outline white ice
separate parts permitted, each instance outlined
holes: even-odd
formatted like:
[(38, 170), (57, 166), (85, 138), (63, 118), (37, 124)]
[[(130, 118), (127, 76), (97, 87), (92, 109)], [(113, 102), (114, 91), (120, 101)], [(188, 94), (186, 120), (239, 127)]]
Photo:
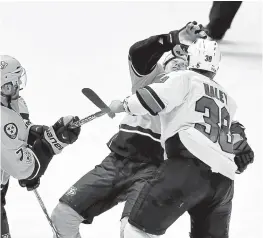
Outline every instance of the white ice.
[[(191, 20), (197, 20), (205, 25), (208, 21), (208, 15), (212, 2), (194, 2), (190, 3), (174, 2), (150, 2), (144, 3), (134, 2), (96, 3), (92, 2), (72, 3), (30, 3), (0, 2), (0, 53), (11, 55), (19, 59), (27, 71), (28, 83), (26, 90), (22, 94), (26, 100), (31, 113), (31, 120), (37, 124), (51, 125), (63, 115), (73, 114), (82, 118), (98, 110), (81, 93), (82, 87), (91, 87), (108, 103), (113, 99), (121, 99), (130, 94), (130, 83), (127, 60), (128, 49), (135, 42), (155, 34), (167, 33), (171, 30), (179, 28)], [(262, 6), (260, 2), (244, 2), (225, 38), (226, 43), (222, 44), (223, 58), (217, 79), (238, 102), (237, 118), (245, 125), (250, 144), (255, 151), (255, 162), (243, 175), (237, 175), (230, 231), (230, 238), (256, 238), (263, 237), (262, 226), (263, 217), (262, 212), (263, 191), (262, 174), (262, 53)], [(42, 179), (39, 191), (50, 213), (57, 203), (61, 195), (79, 178), (99, 163), (109, 152), (105, 144), (118, 129), (118, 124), (123, 116), (119, 116), (113, 120), (107, 117), (101, 118), (83, 126), (79, 141), (54, 158)], [(11, 179), (6, 206), (11, 232), (13, 238), (45, 238), (52, 237), (52, 232), (33, 192), (28, 192), (20, 187), (15, 179)], [(81, 225), (82, 237), (99, 238), (106, 237), (113, 238), (119, 237), (119, 221), (123, 205), (122, 204), (94, 219), (93, 225)], [(179, 237), (187, 238), (190, 226), (188, 214), (185, 214), (169, 229), (164, 237), (171, 238)]]

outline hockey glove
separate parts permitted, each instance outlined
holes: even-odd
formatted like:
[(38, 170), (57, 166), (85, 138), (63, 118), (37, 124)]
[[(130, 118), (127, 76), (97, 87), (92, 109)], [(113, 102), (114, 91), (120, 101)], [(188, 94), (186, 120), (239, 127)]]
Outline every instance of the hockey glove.
[(207, 39), (207, 34), (205, 33), (204, 28), (201, 24), (197, 24), (197, 23), (198, 22), (194, 21), (193, 22), (189, 22), (186, 26), (179, 30), (172, 31), (169, 33), (170, 43), (173, 47), (172, 52), (175, 56), (182, 56), (187, 54), (187, 50), (190, 44), (191, 44), (199, 38)]
[(42, 138), (44, 134), (45, 130), (49, 129), (48, 128), (48, 126), (42, 125), (32, 125), (29, 130), (28, 140), (27, 141), (28, 145), (33, 146), (34, 142), (38, 139)]
[(40, 179), (38, 176), (37, 178), (30, 180), (25, 180), (27, 179), (21, 180), (19, 180), (19, 185), (22, 187), (26, 187), (28, 191), (31, 191), (39, 187), (40, 183)]
[(248, 146), (247, 139), (245, 133), (245, 127), (241, 124), (238, 122), (233, 122), (231, 125), (230, 129), (232, 134), (234, 138), (234, 142), (233, 147), (235, 156), (234, 160), (239, 170), (235, 173), (242, 173), (247, 167), (250, 163), (253, 163), (254, 159), (254, 153), (249, 145)]
[(57, 154), (61, 152), (63, 148), (70, 144), (74, 143), (77, 140), (80, 133), (80, 127), (72, 129), (70, 128), (70, 124), (75, 122), (79, 120), (80, 119), (76, 116), (77, 117), (70, 116), (66, 116), (68, 117), (63, 117), (58, 120), (53, 126), (47, 129), (44, 133), (44, 137), (51, 146), (55, 154)]

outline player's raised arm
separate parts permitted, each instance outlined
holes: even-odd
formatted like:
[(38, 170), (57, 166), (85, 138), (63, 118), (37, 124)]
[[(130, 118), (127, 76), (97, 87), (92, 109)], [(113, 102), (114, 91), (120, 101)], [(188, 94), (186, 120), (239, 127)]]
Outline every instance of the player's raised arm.
[[(175, 30), (168, 33), (169, 34), (164, 34), (152, 36), (144, 40), (138, 42), (131, 46), (129, 53), (129, 60), (131, 61), (133, 70), (139, 75), (146, 75), (150, 73), (155, 67), (157, 63), (164, 53), (170, 51), (174, 49), (174, 54), (179, 55), (184, 55), (185, 53), (182, 49), (190, 44), (196, 39), (201, 37), (205, 39), (206, 35), (201, 29), (195, 21), (189, 23), (185, 26), (179, 30)], [(174, 48), (177, 44), (178, 47)]]
[[(140, 41), (132, 45), (129, 50), (129, 63), (130, 73), (132, 84), (132, 91), (133, 93), (138, 89), (145, 86), (157, 81), (161, 77), (167, 72), (166, 67), (169, 62), (177, 60), (176, 64), (182, 63), (182, 58), (181, 60), (177, 59), (185, 56), (188, 45), (184, 44), (189, 44), (198, 38), (207, 37), (203, 30), (202, 26), (197, 24), (196, 22), (191, 22), (179, 30), (172, 31), (166, 34), (156, 35)], [(162, 64), (159, 61), (165, 52), (171, 51), (171, 57), (167, 57)], [(176, 68), (182, 69), (182, 64)]]

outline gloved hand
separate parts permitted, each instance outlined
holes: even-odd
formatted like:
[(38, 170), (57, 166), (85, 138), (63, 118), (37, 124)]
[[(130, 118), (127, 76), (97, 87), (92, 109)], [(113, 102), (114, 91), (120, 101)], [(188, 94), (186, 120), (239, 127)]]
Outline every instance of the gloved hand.
[(71, 116), (67, 116), (59, 119), (53, 126), (53, 128), (55, 132), (58, 139), (62, 142), (67, 144), (71, 144), (75, 142), (77, 140), (80, 133), (81, 128), (79, 127), (72, 129), (70, 128), (70, 124), (75, 122), (78, 121), (79, 121), (79, 117), (75, 116), (76, 117)]
[(254, 153), (251, 149), (249, 145), (247, 144), (249, 148), (248, 149), (247, 151), (243, 152), (240, 154), (236, 154), (235, 158), (234, 159), (235, 162), (238, 167), (238, 171), (235, 172), (239, 174), (243, 172), (244, 172), (244, 171), (250, 163), (253, 163), (254, 159)]
[(187, 54), (187, 50), (189, 46), (190, 45), (195, 41), (200, 38), (205, 39), (207, 38), (207, 34), (205, 33), (204, 28), (201, 24), (197, 24), (197, 23), (198, 22), (194, 21), (193, 22), (189, 22), (186, 26), (179, 30), (172, 31), (169, 33), (170, 41), (173, 47), (172, 53), (176, 56), (182, 56)]
[(57, 154), (61, 152), (63, 148), (64, 148), (68, 145), (73, 143), (77, 140), (80, 133), (80, 127), (74, 129), (70, 128), (70, 124), (75, 122), (79, 120), (80, 119), (76, 116), (77, 117), (70, 116), (66, 116), (68, 117), (63, 117), (58, 120), (53, 126), (49, 128), (44, 132), (44, 136), (45, 140), (49, 143), (52, 148), (54, 152), (54, 154)]
[(231, 124), (230, 131), (234, 138), (233, 144), (233, 148), (235, 156), (234, 160), (239, 170), (235, 173), (242, 173), (247, 167), (250, 163), (253, 163), (254, 159), (254, 153), (249, 145), (248, 146), (247, 139), (245, 133), (245, 127), (240, 123), (235, 121)]
[(25, 180), (27, 179), (21, 180), (19, 180), (19, 185), (22, 187), (26, 187), (28, 191), (31, 191), (39, 187), (40, 183), (40, 179), (38, 176), (37, 178), (30, 180)]
[(28, 145), (33, 146), (34, 142), (38, 139), (42, 138), (44, 134), (45, 130), (49, 129), (48, 128), (48, 126), (42, 125), (31, 125), (30, 129), (29, 130), (28, 138), (27, 143)]

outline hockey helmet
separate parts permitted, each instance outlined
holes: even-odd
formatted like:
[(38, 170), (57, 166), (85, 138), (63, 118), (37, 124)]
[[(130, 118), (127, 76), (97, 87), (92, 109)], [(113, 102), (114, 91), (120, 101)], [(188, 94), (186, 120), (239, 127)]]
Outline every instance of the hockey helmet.
[(188, 69), (199, 69), (216, 73), (219, 68), (219, 64), (221, 59), (221, 53), (218, 46), (217, 42), (204, 39), (198, 39), (193, 43), (189, 46), (188, 51), (187, 57), (188, 59)]
[(6, 55), (1, 55), (0, 58), (0, 62), (1, 82), (1, 89), (3, 85), (8, 84), (15, 86), (15, 85), (20, 87), (20, 90), (24, 88), (26, 84), (27, 78), (25, 69), (23, 68), (18, 60), (10, 56)]

